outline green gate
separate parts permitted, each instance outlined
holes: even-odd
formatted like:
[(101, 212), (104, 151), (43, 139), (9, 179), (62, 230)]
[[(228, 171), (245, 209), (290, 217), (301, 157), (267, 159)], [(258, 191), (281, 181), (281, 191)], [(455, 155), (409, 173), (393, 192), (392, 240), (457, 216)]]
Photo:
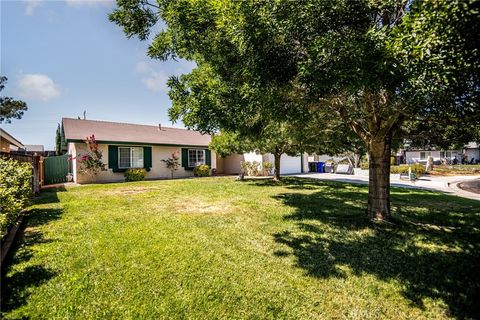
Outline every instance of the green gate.
[(45, 158), (43, 163), (44, 165), (44, 177), (46, 185), (67, 182), (67, 177), (66, 177), (69, 172), (70, 163), (68, 160), (68, 155), (64, 155), (60, 156), (49, 157)]

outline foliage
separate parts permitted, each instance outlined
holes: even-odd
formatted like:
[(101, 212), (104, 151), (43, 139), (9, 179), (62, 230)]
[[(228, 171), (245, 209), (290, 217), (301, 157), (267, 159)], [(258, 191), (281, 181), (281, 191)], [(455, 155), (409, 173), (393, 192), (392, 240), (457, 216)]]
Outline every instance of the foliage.
[(418, 177), (426, 173), (426, 170), (424, 165), (420, 164), (415, 164), (413, 165), (407, 165), (391, 166), (391, 168), (390, 173), (395, 174), (406, 174), (409, 172), (409, 168), (411, 168), (411, 172), (415, 174)]
[[(27, 105), (24, 101), (18, 100), (14, 100), (13, 98), (4, 96), (0, 96), (0, 123), (4, 122), (11, 123), (11, 119), (21, 119), (25, 111), (29, 110), (28, 109)], [(5, 85), (8, 79), (4, 76), (0, 76), (0, 93), (5, 87)]]
[(77, 156), (77, 159), (80, 166), (78, 170), (80, 174), (94, 176), (98, 175), (101, 171), (106, 171), (106, 165), (102, 161), (102, 152), (99, 150), (97, 142), (93, 133), (91, 136), (86, 138), (84, 141), (88, 147), (87, 153), (82, 155)]
[[(155, 34), (148, 50), (149, 57), (160, 59), (181, 58), (195, 61), (197, 66), (190, 74), (170, 79), (172, 106), (170, 113), (172, 119), (182, 119), (186, 125), (209, 131), (219, 129), (242, 134), (261, 131), (269, 122), (290, 123), (296, 120), (303, 122), (311, 114), (334, 115), (342, 124), (334, 127), (337, 133), (355, 134), (363, 143), (370, 156), (372, 176), (377, 177), (371, 181), (368, 211), (372, 218), (388, 219), (390, 215), (388, 176), (391, 149), (407, 135), (415, 135), (416, 122), (438, 127), (453, 118), (469, 127), (477, 128), (479, 124), (479, 79), (480, 61), (476, 45), (479, 26), (478, 4), (475, 0), (459, 1), (346, 1), (342, 0), (280, 1), (174, 1), (120, 0), (110, 16), (111, 20), (121, 26), (128, 37), (137, 36), (142, 40), (157, 30), (156, 23), (162, 20), (166, 26)], [(316, 126), (322, 130), (331, 126)]]
[(125, 181), (130, 182), (137, 181), (141, 181), (145, 179), (147, 172), (144, 168), (131, 168), (127, 170), (126, 170), (124, 174), (125, 178)]
[(262, 163), (262, 174), (266, 176), (267, 176), (271, 175), (273, 168), (273, 164), (270, 162), (267, 161)]
[(273, 164), (270, 162), (263, 162), (261, 163), (257, 161), (250, 162), (248, 161), (243, 161), (240, 163), (243, 174), (253, 177), (256, 176), (267, 176), (271, 175), (273, 168)]
[(11, 227), (15, 222), (20, 212), (27, 204), (32, 194), (31, 180), (32, 178), (32, 171), (30, 163), (21, 163), (15, 160), (0, 157), (0, 229), (2, 238), (7, 232), (9, 227)]
[(164, 159), (161, 160), (171, 172), (171, 177), (173, 180), (174, 172), (178, 170), (180, 166), (179, 157), (179, 156), (178, 152), (173, 152), (170, 158)]
[(201, 164), (201, 165), (196, 166), (193, 171), (194, 175), (198, 177), (206, 177), (210, 175), (210, 168), (209, 166), (205, 164)]
[[(71, 319), (91, 319), (103, 314), (113, 319), (134, 318), (175, 319), (443, 319), (476, 319), (478, 314), (480, 219), (477, 201), (419, 189), (392, 188), (392, 209), (396, 224), (371, 224), (365, 216), (368, 186), (288, 177), (277, 184), (263, 178), (236, 183), (231, 176), (201, 179), (183, 179), (167, 181), (146, 181), (133, 184), (106, 184), (68, 187), (67, 192), (44, 190), (29, 213), (24, 235), (20, 239), (8, 266), (2, 267), (2, 319), (55, 319), (62, 315)], [(114, 287), (119, 290), (105, 290)]]

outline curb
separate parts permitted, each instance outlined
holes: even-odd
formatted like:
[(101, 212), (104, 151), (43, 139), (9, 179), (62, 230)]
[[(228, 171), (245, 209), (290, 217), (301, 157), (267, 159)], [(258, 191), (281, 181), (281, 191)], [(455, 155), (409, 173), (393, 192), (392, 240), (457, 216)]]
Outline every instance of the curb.
[(2, 268), (7, 258), (11, 248), (17, 237), (19, 229), (23, 223), (24, 218), (27, 212), (26, 210), (22, 210), (18, 218), (16, 223), (9, 231), (1, 245), (1, 251), (0, 268)]

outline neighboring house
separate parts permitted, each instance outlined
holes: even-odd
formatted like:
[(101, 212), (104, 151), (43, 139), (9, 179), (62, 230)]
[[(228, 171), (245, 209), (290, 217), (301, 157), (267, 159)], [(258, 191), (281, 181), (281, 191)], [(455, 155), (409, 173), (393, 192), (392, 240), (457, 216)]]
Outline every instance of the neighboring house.
[(19, 148), (23, 148), (24, 146), (21, 142), (12, 136), (4, 130), (0, 128), (0, 142), (1, 152), (8, 153), (10, 153), (10, 151), (15, 151), (19, 149)]
[(34, 153), (43, 154), (44, 152), (44, 146), (42, 145), (24, 145), (24, 150), (28, 153)]
[[(170, 178), (170, 172), (161, 160), (172, 157), (172, 153), (178, 154), (181, 167), (174, 173), (174, 177), (186, 177), (193, 176), (193, 168), (199, 164), (207, 164), (219, 174), (240, 174), (240, 161), (256, 161), (264, 159), (273, 162), (273, 156), (250, 153), (243, 155), (232, 155), (222, 158), (208, 148), (212, 136), (190, 130), (157, 126), (64, 118), (62, 120), (68, 152), (75, 159), (72, 163), (72, 172), (75, 182), (80, 183), (119, 181), (124, 181), (124, 172), (129, 168), (143, 167), (147, 170), (147, 179)], [(93, 134), (99, 145), (99, 149), (102, 153), (102, 159), (108, 170), (100, 172), (96, 178), (80, 174), (79, 158), (88, 153), (87, 147), (84, 140)], [(298, 173), (303, 172), (306, 162), (302, 157), (291, 157), (283, 155), (281, 161), (281, 174)]]
[(473, 162), (476, 163), (480, 161), (479, 144), (475, 142), (471, 142), (462, 149), (452, 150), (406, 150), (405, 153), (406, 163), (409, 164), (416, 163), (420, 163), (425, 164), (429, 156), (433, 157), (435, 163), (439, 164), (445, 159), (451, 161), (456, 158), (460, 164), (462, 157), (466, 156), (469, 163), (473, 157)]
[(424, 164), (426, 163), (429, 156), (433, 156), (434, 163), (440, 164), (444, 158), (450, 161), (456, 158), (460, 162), (462, 153), (461, 150), (406, 150), (405, 155), (406, 163), (409, 164), (419, 163)]

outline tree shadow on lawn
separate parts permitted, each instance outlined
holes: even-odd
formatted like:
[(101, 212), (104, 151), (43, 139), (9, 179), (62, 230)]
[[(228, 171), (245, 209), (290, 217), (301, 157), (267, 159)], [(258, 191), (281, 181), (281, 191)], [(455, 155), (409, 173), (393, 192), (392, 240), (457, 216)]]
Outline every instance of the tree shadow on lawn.
[[(12, 249), (13, 255), (7, 259), (6, 264), (2, 269), (1, 308), (2, 313), (16, 309), (25, 304), (32, 288), (37, 287), (54, 277), (57, 273), (41, 265), (28, 263), (34, 255), (34, 246), (49, 243), (55, 240), (45, 239), (43, 235), (36, 227), (46, 224), (61, 217), (63, 209), (59, 208), (39, 208), (31, 209), (26, 217), (26, 221), (23, 224), (19, 235)], [(65, 190), (49, 189), (47, 191), (43, 191), (41, 195), (34, 200), (34, 204), (46, 204), (59, 202), (57, 192)], [(20, 268), (16, 269), (14, 267), (20, 265)], [(25, 267), (21, 266), (25, 263)]]
[[(279, 257), (294, 254), (298, 268), (305, 269), (308, 275), (320, 278), (348, 276), (339, 266), (347, 266), (355, 275), (370, 274), (384, 281), (396, 280), (400, 283), (405, 297), (417, 307), (424, 308), (423, 298), (441, 299), (446, 304), (451, 315), (460, 318), (477, 318), (480, 314), (479, 302), (480, 298), (480, 211), (478, 202), (426, 191), (398, 188), (392, 188), (392, 210), (394, 214), (393, 224), (377, 224), (366, 219), (367, 186), (320, 182), (307, 179), (297, 179), (292, 185), (295, 190), (301, 190), (303, 182), (309, 191), (315, 185), (320, 191), (306, 193), (296, 192), (279, 194), (274, 197), (286, 205), (295, 208), (294, 213), (284, 216), (286, 220), (295, 221), (298, 229), (280, 232), (273, 235), (276, 242), (288, 246), (290, 250), (280, 250), (275, 253)], [(288, 188), (290, 180), (284, 180), (283, 184)], [(256, 186), (262, 186), (261, 182), (255, 182)]]

